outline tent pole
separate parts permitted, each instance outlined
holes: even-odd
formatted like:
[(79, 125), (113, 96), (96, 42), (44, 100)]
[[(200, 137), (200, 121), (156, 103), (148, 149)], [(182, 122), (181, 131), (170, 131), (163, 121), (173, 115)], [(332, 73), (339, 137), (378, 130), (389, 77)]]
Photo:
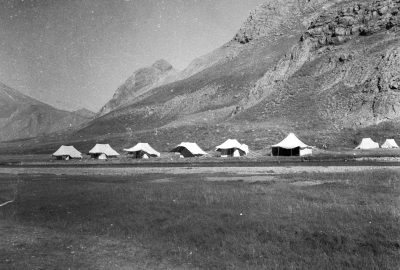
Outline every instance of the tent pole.
[(279, 153), (280, 147), (278, 147), (278, 164), (279, 162), (280, 164), (279, 159), (280, 154)]

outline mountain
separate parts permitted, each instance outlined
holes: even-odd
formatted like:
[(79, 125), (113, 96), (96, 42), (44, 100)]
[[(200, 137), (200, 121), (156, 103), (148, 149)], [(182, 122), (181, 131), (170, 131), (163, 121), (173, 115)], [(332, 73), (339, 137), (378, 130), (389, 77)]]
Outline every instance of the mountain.
[(5, 85), (0, 83), (0, 141), (10, 140), (23, 138), (34, 137), (39, 135), (73, 128), (78, 126), (91, 119), (90, 117), (84, 116), (79, 113), (75, 113), (59, 110), (51, 106), (29, 97)]
[(99, 115), (103, 115), (111, 111), (121, 107), (128, 104), (133, 100), (141, 95), (145, 94), (150, 89), (162, 84), (166, 83), (171, 80), (174, 75), (176, 74), (176, 70), (165, 60), (162, 59), (157, 61), (149, 67), (142, 68), (134, 72), (132, 76), (127, 79), (116, 91), (113, 97), (106, 105), (101, 108)]
[(85, 108), (81, 108), (81, 109), (74, 111), (73, 113), (78, 115), (84, 118), (90, 119), (95, 117), (96, 115), (97, 114)]
[(380, 0), (313, 0), (269, 0), (252, 12), (233, 38), (220, 48), (194, 61), (184, 71), (174, 74), (165, 81), (157, 80), (156, 84), (148, 83), (142, 88), (125, 88), (116, 92), (116, 105), (107, 107), (100, 116), (89, 122), (66, 139), (84, 148), (97, 141), (108, 141), (118, 149), (139, 141), (147, 141), (162, 151), (168, 150), (174, 145), (182, 141), (195, 141), (208, 150), (228, 138), (235, 138), (247, 144), (253, 149), (261, 149), (279, 141), (289, 132), (294, 132), (308, 144), (352, 147), (360, 137), (369, 136), (379, 141), (389, 137), (400, 139), (398, 132), (400, 125), (400, 64), (399, 39), (400, 1)]
[[(221, 130), (223, 137), (230, 135), (237, 137), (248, 130), (258, 129), (259, 124), (251, 124), (252, 116), (248, 117), (249, 122), (244, 123), (237, 123), (236, 119), (260, 101), (257, 95), (259, 80), (263, 79), (269, 72), (278, 75), (279, 70), (273, 72), (275, 68), (299, 42), (311, 21), (324, 9), (329, 9), (332, 5), (331, 1), (269, 1), (259, 7), (252, 13), (233, 39), (220, 48), (209, 54), (193, 61), (189, 67), (175, 76), (175, 81), (149, 89), (143, 94), (135, 99), (131, 105), (120, 107), (105, 114), (91, 122), (83, 129), (78, 132), (79, 136), (95, 136), (131, 134), (138, 131), (143, 132), (157, 129), (157, 137), (166, 137), (160, 140), (160, 145), (167, 141), (176, 141), (186, 139), (205, 141), (209, 144), (217, 139), (222, 140), (216, 131)], [(214, 130), (213, 135), (197, 132), (201, 128), (210, 133)], [(217, 125), (224, 126), (219, 129)]]

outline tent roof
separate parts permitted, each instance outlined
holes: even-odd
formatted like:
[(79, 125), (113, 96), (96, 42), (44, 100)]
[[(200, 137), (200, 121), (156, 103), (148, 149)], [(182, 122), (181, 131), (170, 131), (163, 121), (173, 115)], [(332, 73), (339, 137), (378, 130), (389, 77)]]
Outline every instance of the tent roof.
[(124, 151), (132, 153), (133, 152), (137, 152), (142, 151), (147, 153), (147, 154), (159, 157), (160, 155), (160, 153), (155, 150), (147, 143), (138, 143), (133, 147), (128, 149), (124, 149)]
[(196, 143), (186, 142), (182, 142), (182, 143), (175, 147), (171, 152), (180, 152), (181, 150), (181, 148), (185, 148), (189, 151), (194, 155), (207, 155), (207, 153), (202, 150)]
[(381, 148), (399, 148), (399, 147), (394, 139), (386, 139), (386, 141), (382, 144)]
[(293, 149), (298, 147), (303, 148), (307, 148), (311, 147), (307, 145), (300, 141), (294, 133), (290, 133), (286, 138), (279, 143), (271, 147), (278, 147), (286, 149)]
[(68, 146), (62, 145), (54, 154), (53, 152), (53, 156), (58, 156), (56, 157), (63, 156), (69, 156), (72, 158), (82, 158), (82, 156), (81, 152), (80, 152), (72, 146)]
[(114, 150), (109, 144), (97, 144), (88, 152), (91, 154), (104, 154), (108, 156), (119, 156), (119, 153)]
[(216, 150), (230, 149), (234, 149), (235, 148), (241, 150), (247, 154), (248, 154), (249, 150), (249, 147), (245, 144), (241, 144), (235, 139), (229, 139), (222, 144), (216, 147)]
[(375, 142), (370, 138), (363, 138), (361, 142), (355, 149), (370, 149), (379, 148), (379, 144)]

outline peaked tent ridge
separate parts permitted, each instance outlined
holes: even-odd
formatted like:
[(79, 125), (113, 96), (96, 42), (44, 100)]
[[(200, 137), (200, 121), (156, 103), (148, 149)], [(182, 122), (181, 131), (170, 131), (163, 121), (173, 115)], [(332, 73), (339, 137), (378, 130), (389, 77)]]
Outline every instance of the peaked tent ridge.
[[(134, 147), (126, 149), (123, 150), (129, 153), (135, 153), (137, 156), (138, 154), (145, 158), (145, 154), (147, 156), (160, 157), (160, 153), (154, 149), (147, 143), (139, 143), (134, 146)], [(142, 153), (143, 153), (143, 155), (139, 154)]]
[(379, 144), (376, 142), (375, 142), (370, 138), (363, 138), (361, 142), (355, 149), (365, 150), (370, 149), (375, 149), (379, 148)]
[(221, 156), (223, 157), (230, 156), (239, 156), (246, 155), (249, 153), (249, 149), (248, 145), (239, 143), (236, 139), (229, 139), (217, 147), (216, 146), (216, 151), (217, 151), (221, 152)]
[(169, 152), (174, 152), (179, 153), (184, 157), (190, 157), (207, 155), (207, 153), (200, 148), (196, 143), (188, 142), (182, 142), (182, 143), (178, 145), (173, 149)]
[(304, 148), (308, 148), (309, 146), (302, 142), (294, 133), (290, 133), (286, 138), (279, 143), (271, 147), (278, 147), (288, 149), (292, 149), (297, 147)]
[(89, 152), (89, 153), (93, 158), (106, 159), (108, 158), (106, 157), (115, 157), (121, 155), (113, 149), (109, 144), (96, 144)]
[(394, 139), (386, 139), (384, 143), (381, 146), (381, 148), (387, 149), (392, 148), (399, 148), (399, 147)]
[(300, 156), (311, 155), (312, 153), (312, 147), (307, 145), (300, 140), (294, 133), (289, 133), (289, 135), (283, 140), (279, 143), (274, 145), (272, 145), (272, 155), (275, 156)]
[(74, 146), (68, 146), (62, 145), (57, 151), (52, 154), (52, 156), (59, 158), (63, 158), (70, 159), (68, 158), (77, 159), (82, 159), (82, 153), (77, 150)]

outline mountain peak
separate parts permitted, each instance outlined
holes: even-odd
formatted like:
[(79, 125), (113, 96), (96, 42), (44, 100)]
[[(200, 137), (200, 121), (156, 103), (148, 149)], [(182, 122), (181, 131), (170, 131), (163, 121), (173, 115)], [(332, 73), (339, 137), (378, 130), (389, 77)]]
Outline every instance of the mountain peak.
[(103, 115), (115, 109), (125, 105), (131, 102), (136, 98), (145, 93), (149, 90), (164, 83), (168, 83), (171, 79), (176, 73), (176, 72), (172, 65), (163, 59), (158, 60), (150, 66), (141, 68), (135, 71), (131, 77), (126, 80), (124, 84), (119, 87), (114, 94), (113, 98), (101, 109), (99, 115)]
[(173, 66), (168, 62), (164, 59), (161, 59), (157, 60), (157, 61), (153, 63), (152, 67), (157, 69), (163, 72), (168, 71), (174, 68), (173, 67)]
[(95, 113), (85, 108), (81, 108), (79, 109), (74, 111), (74, 113), (83, 117), (89, 118), (93, 118), (95, 115)]

